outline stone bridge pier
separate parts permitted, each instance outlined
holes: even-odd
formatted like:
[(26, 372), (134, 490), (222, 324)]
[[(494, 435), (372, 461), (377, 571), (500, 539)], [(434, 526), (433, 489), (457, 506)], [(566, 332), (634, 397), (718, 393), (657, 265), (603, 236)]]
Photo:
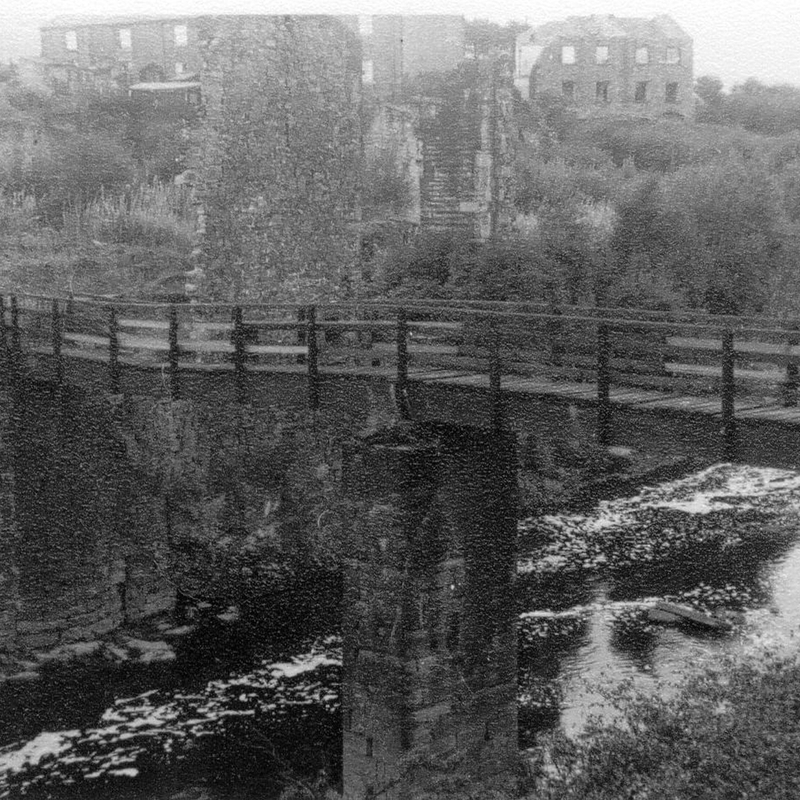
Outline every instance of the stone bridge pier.
[(362, 440), (346, 454), (344, 479), (354, 509), (348, 546), (344, 615), (343, 715), (344, 719), (344, 795), (347, 800), (416, 798), (430, 791), (432, 796), (485, 797), (491, 790), (512, 788), (517, 752), (515, 603), (513, 594), (517, 499), (515, 440), (501, 433), (441, 427), (389, 428)]

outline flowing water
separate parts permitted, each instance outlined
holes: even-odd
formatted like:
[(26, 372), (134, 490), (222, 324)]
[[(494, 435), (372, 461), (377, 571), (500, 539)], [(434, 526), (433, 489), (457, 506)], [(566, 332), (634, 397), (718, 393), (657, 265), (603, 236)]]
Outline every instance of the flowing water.
[[(635, 498), (602, 503), (590, 514), (552, 516), (520, 522), (519, 590), (520, 746), (531, 746), (537, 733), (557, 724), (578, 732), (590, 713), (611, 714), (601, 688), (630, 681), (663, 693), (691, 669), (747, 647), (756, 637), (782, 647), (794, 646), (793, 632), (800, 626), (800, 475), (791, 472), (722, 465), (682, 480), (641, 491)], [(308, 642), (290, 652), (277, 651), (243, 668), (208, 677), (182, 665), (108, 679), (92, 688), (39, 685), (24, 690), (37, 695), (15, 705), (4, 699), (1, 733), (7, 745), (0, 747), (0, 797), (228, 798), (238, 800), (276, 796), (291, 773), (338, 772), (340, 643), (334, 635)], [(709, 611), (739, 612), (734, 630), (723, 634), (650, 623), (647, 610), (661, 597)], [(8, 719), (13, 709), (51, 708), (51, 712)], [(56, 713), (65, 690), (83, 693)]]

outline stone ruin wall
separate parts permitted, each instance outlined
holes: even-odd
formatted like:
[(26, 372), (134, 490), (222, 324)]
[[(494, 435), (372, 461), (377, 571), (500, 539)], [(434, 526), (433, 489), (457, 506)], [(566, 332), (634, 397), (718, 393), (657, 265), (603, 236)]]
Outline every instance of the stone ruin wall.
[(321, 16), (205, 17), (198, 22), (202, 58), (203, 114), (192, 159), (197, 177), (196, 192), (199, 209), (196, 266), (190, 278), (220, 296), (254, 299), (268, 294), (274, 300), (282, 291), (324, 294), (351, 269), (355, 261), (358, 169), (362, 152), (359, 114), (361, 58), (357, 37), (339, 19)]
[[(193, 270), (187, 275), (188, 293), (251, 299), (330, 295), (354, 278), (361, 216), (359, 178), (364, 162), (382, 151), (391, 153), (410, 190), (407, 209), (391, 215), (397, 222), (422, 229), (459, 231), (471, 239), (484, 240), (510, 226), (513, 204), (511, 170), (514, 125), (511, 78), (486, 61), (466, 64), (468, 78), (454, 106), (442, 97), (402, 97), (389, 102), (361, 89), (361, 46), (352, 31), (334, 17), (266, 17), (206, 17), (199, 24), (202, 57), (203, 112), (192, 159), (198, 217)], [(465, 75), (453, 73), (453, 81), (463, 81)]]
[[(287, 412), (265, 405), (241, 405), (210, 392), (202, 401), (119, 395), (92, 397), (66, 386), (67, 404), (60, 412), (57, 393), (47, 384), (34, 384), (14, 408), (7, 392), (0, 416), (0, 606), (0, 671), (28, 653), (97, 639), (158, 614), (175, 611), (178, 594), (201, 600), (214, 600), (221, 564), (213, 558), (245, 552), (252, 542), (271, 545), (278, 556), (326, 541), (333, 535), (325, 526), (306, 532), (284, 523), (302, 497), (312, 494), (322, 503), (336, 489), (338, 448), (353, 432), (385, 424), (393, 416), (390, 392), (377, 393), (366, 387), (351, 387), (335, 415), (320, 413), (311, 420), (304, 408)], [(335, 525), (335, 513), (325, 517)]]

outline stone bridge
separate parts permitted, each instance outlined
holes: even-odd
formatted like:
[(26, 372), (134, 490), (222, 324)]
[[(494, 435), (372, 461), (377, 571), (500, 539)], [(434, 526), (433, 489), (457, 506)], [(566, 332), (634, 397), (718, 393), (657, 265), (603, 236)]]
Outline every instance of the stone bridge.
[[(103, 482), (106, 463), (124, 471), (130, 463), (161, 461), (145, 475), (178, 472), (184, 492), (198, 474), (197, 416), (227, 431), (232, 442), (276, 409), (298, 415), (302, 425), (324, 426), (343, 439), (367, 428), (372, 432), (343, 448), (343, 487), (353, 509), (345, 541), (344, 784), (346, 798), (410, 798), (460, 780), (464, 798), (512, 785), (516, 755), (515, 656), (513, 586), (516, 519), (516, 434), (532, 431), (546, 437), (578, 424), (601, 445), (796, 468), (800, 434), (797, 394), (800, 335), (794, 321), (528, 304), (371, 302), (310, 306), (157, 305), (116, 298), (3, 297), (0, 349), (11, 411), (3, 431), (5, 520), (32, 512), (11, 508), (21, 484), (38, 480), (27, 465), (40, 428), (52, 428), (48, 453), (63, 447), (76, 459), (98, 458), (91, 478), (72, 487), (65, 467), (48, 476), (61, 490), (60, 509), (68, 508), (80, 527), (81, 508), (64, 496)], [(5, 617), (24, 609), (26, 630), (50, 643), (55, 631), (36, 627), (42, 597), (27, 600), (17, 569), (17, 600), (0, 607)], [(75, 558), (85, 572), (115, 562), (95, 540)], [(118, 568), (132, 572), (141, 597), (148, 593), (140, 548)], [(17, 547), (43, 553), (55, 540), (25, 541), (16, 532)], [(122, 589), (123, 608), (136, 605), (136, 590)], [(233, 466), (245, 454), (235, 442), (226, 455)], [(107, 512), (111, 520), (121, 497), (115, 489)], [(152, 558), (158, 549), (158, 537), (143, 548)]]

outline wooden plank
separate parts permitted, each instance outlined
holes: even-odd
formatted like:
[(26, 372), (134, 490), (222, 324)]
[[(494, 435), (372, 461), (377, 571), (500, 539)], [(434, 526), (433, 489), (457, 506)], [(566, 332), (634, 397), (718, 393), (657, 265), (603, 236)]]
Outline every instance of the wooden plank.
[(483, 387), (488, 388), (489, 386), (489, 375), (473, 374), (469, 375), (443, 379), (437, 382), (447, 385), (450, 385)]
[(129, 334), (120, 333), (118, 337), (120, 347), (157, 352), (168, 352), (170, 347), (168, 339), (158, 339), (150, 337), (142, 337)]
[(709, 339), (693, 337), (673, 336), (668, 336), (665, 341), (668, 346), (686, 350), (710, 351), (722, 352), (722, 339)]
[[(187, 328), (192, 331), (197, 331), (201, 333), (230, 333), (233, 331), (234, 327), (233, 323), (223, 322), (191, 322), (186, 325)], [(245, 323), (243, 327), (247, 327), (249, 323)]]
[[(667, 362), (664, 370), (675, 374), (696, 375), (711, 378), (721, 378), (722, 374), (721, 366), (690, 364)], [(736, 379), (753, 380), (767, 382), (783, 382), (785, 378), (785, 373), (779, 370), (767, 369), (761, 370), (737, 368), (735, 372)]]
[(412, 368), (409, 369), (409, 379), (427, 382), (433, 382), (447, 378), (462, 377), (468, 373), (461, 371), (441, 369), (441, 370), (422, 368)]
[(164, 320), (141, 319), (125, 318), (121, 318), (117, 321), (120, 328), (138, 328), (152, 330), (162, 330), (167, 331), (169, 327), (168, 321)]
[(765, 420), (800, 421), (800, 410), (796, 409), (779, 407), (764, 407), (752, 409), (744, 410), (736, 416), (742, 419), (756, 419)]
[(245, 350), (248, 354), (259, 355), (308, 355), (308, 345), (246, 345)]
[[(764, 341), (737, 341), (734, 348), (737, 358), (741, 360), (748, 356), (753, 357), (749, 360), (781, 364), (800, 359), (800, 346), (787, 343), (780, 343)], [(705, 339), (690, 337), (668, 337), (666, 341), (668, 346), (674, 351), (685, 351), (708, 354), (710, 353), (722, 355), (721, 339)]]
[(773, 404), (767, 402), (762, 398), (754, 398), (750, 399), (736, 398), (734, 402), (735, 413), (738, 416), (745, 411), (753, 409), (773, 407)]
[(360, 320), (321, 320), (317, 322), (317, 327), (327, 330), (370, 331), (376, 330), (386, 331), (396, 329), (397, 325), (395, 321), (377, 320), (370, 321)]
[(592, 387), (587, 388), (585, 384), (577, 384), (553, 382), (541, 381), (531, 381), (530, 385), (517, 385), (514, 390), (530, 394), (541, 394), (553, 396), (558, 396), (578, 400), (596, 400), (596, 389)]
[(719, 413), (721, 406), (719, 400), (705, 400), (691, 396), (675, 396), (649, 401), (644, 401), (638, 405), (651, 409), (658, 409), (656, 408), (683, 410), (701, 413)]
[[(455, 345), (423, 344), (415, 344), (413, 339), (408, 339), (407, 352), (410, 354), (429, 354), (455, 356), (459, 355), (459, 347)], [(379, 342), (373, 344), (370, 349), (374, 352), (396, 354), (397, 346), (395, 343), (387, 343)]]
[(461, 332), (464, 326), (462, 322), (448, 322), (431, 320), (433, 321), (409, 321), (408, 325), (410, 329), (419, 329), (426, 330), (431, 329), (438, 330), (442, 330), (454, 332)]
[(770, 342), (737, 342), (735, 349), (737, 353), (765, 356), (772, 355), (779, 355), (795, 359), (800, 358), (800, 346), (796, 345), (774, 343)]
[(180, 351), (199, 353), (223, 353), (227, 354), (234, 353), (236, 348), (233, 343), (225, 341), (205, 340), (194, 340), (188, 341), (182, 340), (177, 343)]
[(108, 348), (109, 344), (109, 337), (98, 336), (89, 334), (75, 333), (66, 331), (62, 333), (62, 338), (66, 341), (87, 346)]

